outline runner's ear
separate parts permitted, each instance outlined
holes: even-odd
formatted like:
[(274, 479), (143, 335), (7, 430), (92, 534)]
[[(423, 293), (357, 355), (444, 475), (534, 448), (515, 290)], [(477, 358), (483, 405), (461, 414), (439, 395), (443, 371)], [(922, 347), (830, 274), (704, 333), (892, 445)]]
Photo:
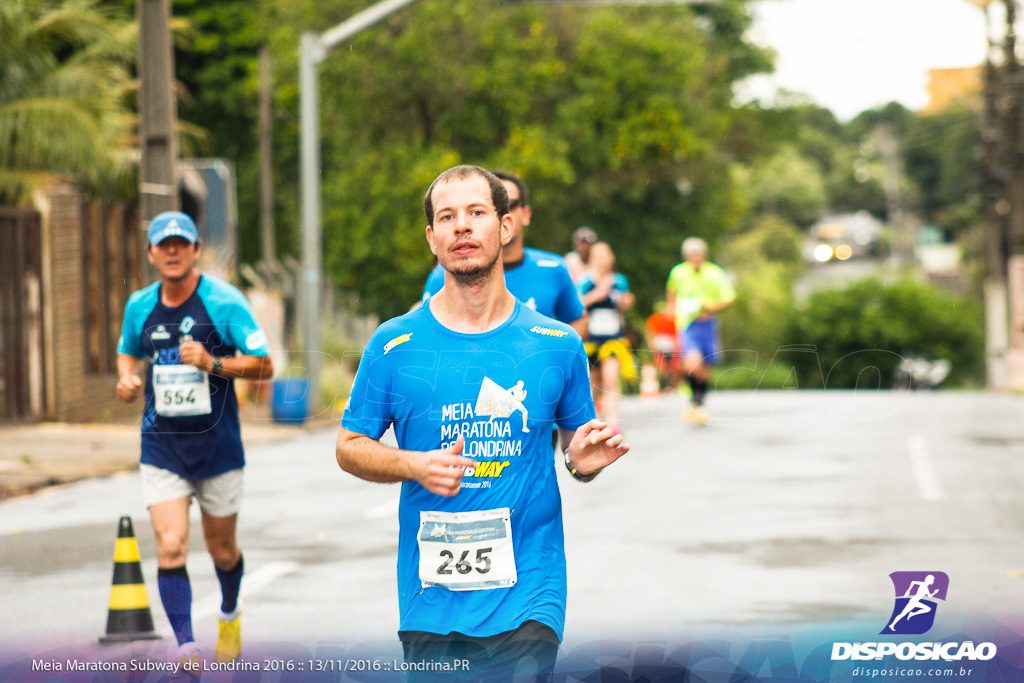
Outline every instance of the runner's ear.
[(433, 232), (432, 225), (427, 225), (425, 229), (426, 238), (430, 249), (432, 254), (436, 255), (436, 249), (433, 237)]
[(508, 245), (512, 241), (514, 226), (514, 220), (510, 214), (506, 214), (501, 217), (499, 228), (500, 228), (500, 242), (503, 247)]

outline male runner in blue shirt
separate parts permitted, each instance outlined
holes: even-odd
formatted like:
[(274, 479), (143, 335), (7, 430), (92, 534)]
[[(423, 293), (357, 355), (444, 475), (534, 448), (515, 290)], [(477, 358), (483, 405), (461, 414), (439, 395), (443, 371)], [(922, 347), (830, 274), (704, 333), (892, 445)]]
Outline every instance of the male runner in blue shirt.
[[(398, 576), (401, 638), (407, 661), (439, 674), (440, 680), (508, 674), (533, 661), (531, 672), (544, 677), (551, 672), (564, 626), (566, 573), (560, 497), (547, 434), (554, 423), (560, 427), (566, 465), (575, 478), (587, 481), (629, 450), (622, 437), (594, 418), (585, 353), (579, 336), (569, 327), (529, 309), (507, 290), (501, 261), (502, 247), (510, 241), (513, 227), (506, 190), (495, 176), (476, 166), (458, 166), (437, 177), (425, 198), (427, 240), (445, 271), (445, 287), (422, 306), (380, 326), (366, 347), (343, 418), (337, 444), (337, 461), (344, 470), (371, 482), (403, 482), (399, 514)], [(384, 447), (378, 440), (394, 424), (399, 448)], [(472, 660), (469, 672), (454, 669), (463, 658)]]
[[(501, 251), (507, 289), (530, 308), (544, 315), (569, 324), (583, 337), (587, 332), (587, 314), (564, 260), (555, 254), (524, 246), (524, 228), (530, 225), (532, 216), (528, 187), (517, 175), (504, 171), (497, 171), (493, 174), (500, 179), (509, 197), (509, 214), (513, 220), (512, 240)], [(425, 286), (422, 302), (437, 293), (445, 283), (444, 268), (439, 263), (431, 273)]]
[(191, 586), (186, 569), (189, 540), (189, 506), (193, 495), (200, 504), (203, 532), (221, 586), (222, 598), (216, 661), (236, 660), (241, 650), (239, 591), (244, 561), (235, 536), (240, 503), (244, 462), (234, 378), (268, 379), (274, 373), (266, 337), (244, 296), (233, 286), (196, 270), (202, 247), (192, 218), (178, 211), (158, 214), (148, 227), (148, 259), (161, 276), (159, 281), (133, 294), (127, 302), (117, 360), (119, 375), (115, 394), (124, 402), (134, 401), (144, 389), (138, 374), (142, 360), (149, 360), (145, 375), (140, 468), (145, 500), (157, 538), (158, 592), (179, 645), (180, 660), (194, 673), (199, 671), (199, 656), (191, 625)]

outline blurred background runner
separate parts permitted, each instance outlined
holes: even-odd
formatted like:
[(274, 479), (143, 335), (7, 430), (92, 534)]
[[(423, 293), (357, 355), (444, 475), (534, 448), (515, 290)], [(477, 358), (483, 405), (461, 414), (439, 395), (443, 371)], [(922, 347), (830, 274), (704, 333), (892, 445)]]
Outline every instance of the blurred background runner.
[(581, 291), (589, 318), (585, 348), (591, 368), (591, 382), (598, 411), (613, 429), (619, 430), (620, 375), (627, 367), (631, 373), (636, 373), (622, 313), (633, 305), (634, 295), (630, 293), (627, 277), (615, 271), (615, 259), (613, 251), (607, 243), (597, 242), (590, 249), (590, 268), (581, 283)]
[(712, 365), (716, 363), (720, 348), (718, 323), (716, 314), (731, 304), (735, 298), (735, 291), (725, 272), (718, 266), (706, 260), (708, 246), (701, 238), (691, 237), (682, 243), (682, 254), (685, 260), (671, 270), (667, 284), (667, 307), (675, 313), (675, 323), (683, 356), (683, 372), (691, 388), (691, 403), (683, 418), (698, 424), (706, 424), (708, 420), (704, 405)]
[(572, 251), (566, 254), (564, 258), (572, 280), (579, 288), (589, 269), (590, 250), (593, 244), (597, 242), (598, 238), (596, 234), (591, 228), (584, 226), (576, 230), (572, 236)]

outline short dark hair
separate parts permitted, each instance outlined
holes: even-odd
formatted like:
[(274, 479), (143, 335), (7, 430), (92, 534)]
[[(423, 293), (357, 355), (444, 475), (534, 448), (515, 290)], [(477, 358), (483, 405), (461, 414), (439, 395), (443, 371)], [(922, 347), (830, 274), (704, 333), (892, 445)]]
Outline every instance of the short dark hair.
[(529, 191), (527, 186), (523, 180), (516, 175), (510, 172), (502, 170), (496, 170), (492, 173), (501, 180), (513, 183), (517, 188), (519, 192), (520, 206), (525, 207), (530, 206), (529, 197)]
[(498, 177), (481, 167), (472, 165), (460, 165), (451, 168), (439, 175), (431, 184), (427, 191), (424, 201), (424, 209), (429, 225), (433, 223), (433, 208), (432, 192), (436, 185), (456, 180), (463, 180), (476, 176), (482, 177), (487, 181), (491, 191), (491, 199), (499, 218), (509, 213), (509, 201), (507, 192)]

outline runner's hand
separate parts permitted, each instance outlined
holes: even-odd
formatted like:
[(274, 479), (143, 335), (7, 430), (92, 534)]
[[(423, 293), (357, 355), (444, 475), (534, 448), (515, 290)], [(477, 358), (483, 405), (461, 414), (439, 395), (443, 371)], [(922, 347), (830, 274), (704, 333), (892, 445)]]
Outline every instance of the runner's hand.
[(193, 366), (205, 371), (208, 371), (212, 363), (213, 357), (209, 354), (201, 343), (194, 341), (183, 342), (179, 346), (179, 352), (182, 364)]
[(425, 452), (415, 465), (415, 480), (429, 491), (438, 495), (450, 497), (460, 492), (462, 478), (466, 472), (464, 468), (475, 469), (476, 461), (461, 456), (465, 444), (464, 439), (461, 435), (456, 443), (446, 448)]
[(116, 385), (115, 392), (118, 399), (124, 402), (129, 403), (135, 400), (141, 392), (142, 382), (140, 378), (134, 374), (128, 374), (120, 377)]
[(614, 462), (620, 457), (629, 451), (630, 447), (624, 441), (624, 436), (620, 433), (616, 434), (614, 430), (601, 420), (593, 419), (576, 430), (568, 447), (569, 457), (573, 467), (577, 469), (579, 473), (585, 476), (595, 473)]

